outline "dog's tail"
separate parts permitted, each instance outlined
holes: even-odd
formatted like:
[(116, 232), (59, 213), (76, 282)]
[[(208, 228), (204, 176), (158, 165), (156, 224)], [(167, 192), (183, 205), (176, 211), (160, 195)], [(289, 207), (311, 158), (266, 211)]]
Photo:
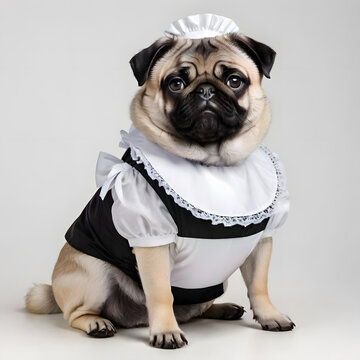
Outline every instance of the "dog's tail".
[(62, 311), (57, 304), (51, 286), (46, 284), (35, 284), (28, 292), (26, 296), (26, 308), (29, 312), (39, 314), (47, 314), (58, 313)]

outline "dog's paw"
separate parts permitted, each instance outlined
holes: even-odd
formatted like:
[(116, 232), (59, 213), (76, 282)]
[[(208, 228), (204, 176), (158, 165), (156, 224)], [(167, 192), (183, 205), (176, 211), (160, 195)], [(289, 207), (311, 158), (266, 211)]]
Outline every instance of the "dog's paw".
[(218, 319), (225, 320), (237, 320), (241, 318), (245, 311), (243, 307), (234, 303), (222, 303), (224, 304), (217, 304), (222, 306), (221, 307), (222, 313), (220, 314), (219, 315)]
[(101, 318), (99, 318), (92, 320), (89, 324), (89, 330), (87, 331), (87, 335), (97, 338), (104, 338), (113, 336), (116, 332), (116, 328), (114, 326), (109, 320)]
[(263, 314), (254, 311), (254, 319), (261, 325), (263, 330), (274, 331), (287, 331), (292, 330), (296, 326), (292, 320), (288, 316), (277, 311), (268, 312)]
[(173, 332), (169, 332), (165, 333), (160, 333), (150, 336), (150, 339), (149, 344), (154, 347), (158, 348), (169, 349), (173, 349), (180, 348), (188, 344), (188, 342), (183, 333)]
[(218, 304), (214, 304), (206, 311), (199, 317), (204, 318), (206, 318), (224, 320), (237, 320), (241, 318), (245, 311), (243, 307), (234, 303), (222, 303)]
[(223, 305), (227, 307), (224, 308), (224, 313), (222, 319), (227, 320), (237, 320), (241, 318), (245, 312), (244, 307), (241, 306), (233, 303), (226, 303)]

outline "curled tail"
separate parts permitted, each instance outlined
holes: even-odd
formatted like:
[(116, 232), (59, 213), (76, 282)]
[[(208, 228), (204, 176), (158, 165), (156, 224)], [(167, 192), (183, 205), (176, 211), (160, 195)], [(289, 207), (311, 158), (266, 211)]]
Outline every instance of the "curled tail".
[(31, 288), (28, 292), (26, 296), (26, 308), (30, 313), (45, 314), (58, 313), (62, 311), (57, 304), (51, 286), (46, 284), (37, 284)]

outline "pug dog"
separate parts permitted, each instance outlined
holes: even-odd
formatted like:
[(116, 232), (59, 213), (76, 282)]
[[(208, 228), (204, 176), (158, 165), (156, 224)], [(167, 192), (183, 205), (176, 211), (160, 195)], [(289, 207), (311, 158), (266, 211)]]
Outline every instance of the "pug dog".
[[(232, 32), (208, 38), (191, 39), (168, 35), (162, 37), (132, 57), (130, 64), (140, 88), (132, 100), (130, 111), (132, 123), (145, 137), (167, 151), (180, 157), (208, 166), (232, 166), (246, 159), (260, 144), (268, 130), (270, 119), (270, 109), (269, 102), (262, 88), (263, 76), (269, 78), (276, 54), (272, 48), (238, 32)], [(126, 328), (149, 325), (149, 344), (155, 347), (169, 349), (180, 348), (189, 343), (179, 325), (194, 318), (203, 318), (233, 320), (240, 319), (244, 312), (244, 307), (231, 303), (214, 303), (215, 299), (193, 304), (175, 304), (170, 282), (173, 249), (174, 243), (151, 247), (131, 246), (131, 255), (136, 259), (136, 270), (141, 280), (141, 286), (127, 273), (113, 263), (81, 251), (66, 242), (60, 253), (52, 274), (52, 285), (39, 284), (30, 289), (26, 296), (26, 309), (33, 313), (52, 313), (63, 312), (65, 318), (73, 328), (79, 329), (94, 337), (112, 337), (119, 327)], [(276, 309), (269, 299), (267, 286), (269, 265), (272, 249), (272, 237), (265, 237), (260, 239), (250, 254), (239, 267), (245, 282), (254, 319), (266, 330), (283, 331), (292, 330), (295, 325), (289, 317)], [(99, 225), (105, 234), (107, 229)]]

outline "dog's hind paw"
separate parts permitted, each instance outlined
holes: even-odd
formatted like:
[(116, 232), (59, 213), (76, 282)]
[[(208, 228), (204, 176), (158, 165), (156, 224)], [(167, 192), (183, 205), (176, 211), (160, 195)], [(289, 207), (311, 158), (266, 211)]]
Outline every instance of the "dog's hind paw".
[(221, 303), (219, 304), (214, 304), (206, 311), (199, 317), (204, 318), (206, 318), (224, 320), (237, 320), (241, 318), (245, 311), (243, 307), (239, 305), (232, 303)]
[(116, 329), (112, 323), (108, 320), (100, 318), (99, 318), (95, 320), (94, 319), (92, 324), (90, 324), (90, 329), (87, 333), (89, 336), (97, 338), (104, 338), (113, 336), (116, 332)]

